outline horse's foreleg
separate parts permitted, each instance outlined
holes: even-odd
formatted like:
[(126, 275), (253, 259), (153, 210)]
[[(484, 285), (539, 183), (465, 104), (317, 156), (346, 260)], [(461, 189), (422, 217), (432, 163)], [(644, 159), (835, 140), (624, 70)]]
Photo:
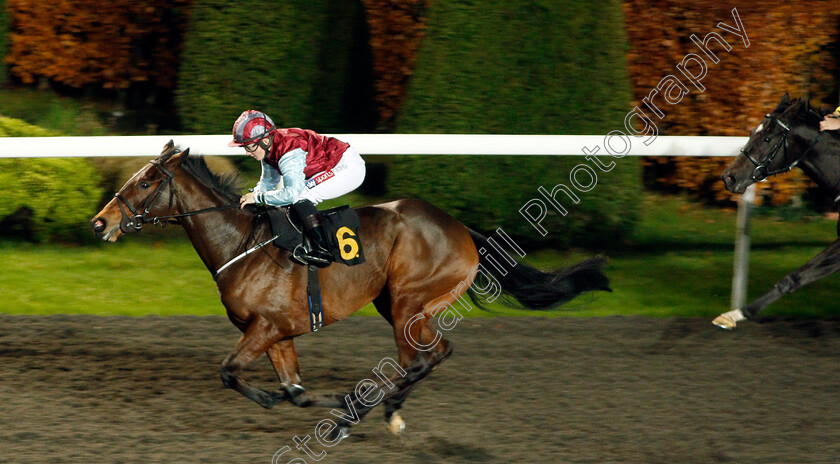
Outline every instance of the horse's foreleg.
[(754, 319), (759, 312), (786, 294), (792, 293), (802, 287), (840, 270), (840, 238), (827, 248), (796, 270), (788, 274), (775, 284), (773, 288), (758, 298), (738, 310), (726, 313), (718, 318), (726, 316), (733, 320), (732, 325), (724, 328), (734, 328), (739, 315), (746, 319)]
[(297, 356), (292, 339), (286, 339), (274, 344), (266, 353), (279, 379), (284, 390), (292, 397), (296, 396), (304, 391), (299, 373), (299, 368)]
[(345, 404), (343, 400), (343, 395), (329, 395), (310, 393), (306, 392), (301, 383), (298, 360), (292, 339), (280, 341), (269, 348), (266, 353), (280, 380), (286, 399), (295, 406), (304, 407), (320, 407), (343, 408)]
[(265, 352), (282, 337), (274, 325), (264, 318), (258, 317), (249, 325), (233, 350), (222, 363), (221, 372), (222, 383), (227, 387), (235, 390), (244, 396), (254, 401), (264, 408), (270, 408), (276, 403), (286, 399), (286, 393), (271, 393), (250, 385), (238, 375), (249, 363)]

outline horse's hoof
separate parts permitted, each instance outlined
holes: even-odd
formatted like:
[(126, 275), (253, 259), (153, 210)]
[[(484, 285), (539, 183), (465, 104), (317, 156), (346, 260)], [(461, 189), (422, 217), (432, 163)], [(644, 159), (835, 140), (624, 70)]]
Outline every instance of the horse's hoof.
[(719, 315), (711, 322), (716, 326), (722, 329), (727, 330), (733, 330), (736, 326), (736, 322), (731, 318), (725, 315)]
[(304, 395), (306, 391), (301, 385), (293, 384), (280, 384), (286, 397), (285, 399), (294, 405), (301, 407), (303, 407), (309, 404)]
[(296, 384), (282, 384), (283, 388), (290, 398), (295, 398), (301, 394), (305, 393), (305, 389), (303, 386)]
[(394, 413), (391, 417), (386, 426), (389, 432), (395, 436), (399, 436), (403, 432), (405, 428), (405, 422), (398, 413)]
[(350, 436), (350, 425), (340, 424), (334, 428), (330, 434), (329, 441), (332, 442), (337, 443), (341, 441)]
[(736, 326), (737, 322), (740, 321), (746, 320), (746, 318), (741, 310), (742, 309), (734, 309), (734, 310), (724, 313), (720, 315), (712, 321), (713, 324), (723, 329), (728, 330), (733, 330)]

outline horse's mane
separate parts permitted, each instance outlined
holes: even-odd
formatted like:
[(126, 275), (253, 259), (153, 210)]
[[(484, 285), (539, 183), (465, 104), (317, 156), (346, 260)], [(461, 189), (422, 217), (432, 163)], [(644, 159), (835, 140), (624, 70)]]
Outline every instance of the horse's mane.
[(788, 106), (784, 108), (783, 112), (787, 113), (811, 126), (818, 126), (820, 121), (828, 114), (833, 111), (824, 107), (816, 109), (812, 107), (808, 98), (806, 97), (802, 97), (792, 101)]
[[(210, 170), (203, 156), (187, 156), (181, 165), (183, 169), (192, 175), (200, 182), (221, 195), (228, 201), (232, 203), (237, 203), (241, 195), (238, 193), (240, 190), (237, 173), (221, 175)], [(159, 157), (159, 161), (164, 162), (172, 156), (181, 152), (180, 148), (174, 147), (165, 152)]]
[[(819, 125), (826, 115), (832, 113), (833, 109), (822, 106), (816, 109), (812, 107), (807, 97), (802, 97), (791, 101), (791, 102), (785, 105), (780, 105), (774, 112), (787, 115), (803, 123), (808, 127), (819, 131)], [(824, 137), (828, 137), (836, 141), (840, 141), (840, 131), (835, 130), (821, 132)]]

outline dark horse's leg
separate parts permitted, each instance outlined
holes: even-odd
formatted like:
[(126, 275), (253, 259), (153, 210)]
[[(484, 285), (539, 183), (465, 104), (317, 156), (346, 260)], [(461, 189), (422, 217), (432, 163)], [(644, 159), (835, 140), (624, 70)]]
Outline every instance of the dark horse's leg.
[(775, 284), (773, 288), (760, 297), (740, 309), (743, 317), (753, 320), (760, 311), (786, 294), (791, 293), (804, 286), (840, 270), (840, 238), (801, 267), (787, 275)]

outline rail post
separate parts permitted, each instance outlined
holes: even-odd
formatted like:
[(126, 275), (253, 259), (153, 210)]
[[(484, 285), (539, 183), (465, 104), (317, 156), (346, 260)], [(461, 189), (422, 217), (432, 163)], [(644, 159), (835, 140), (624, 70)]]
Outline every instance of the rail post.
[(748, 286), (749, 259), (750, 241), (750, 228), (749, 223), (751, 207), (754, 201), (755, 195), (755, 184), (748, 186), (745, 192), (738, 200), (738, 206), (736, 228), (735, 249), (733, 263), (733, 272), (731, 302), (730, 305), (731, 309), (737, 309), (742, 307), (746, 303)]

